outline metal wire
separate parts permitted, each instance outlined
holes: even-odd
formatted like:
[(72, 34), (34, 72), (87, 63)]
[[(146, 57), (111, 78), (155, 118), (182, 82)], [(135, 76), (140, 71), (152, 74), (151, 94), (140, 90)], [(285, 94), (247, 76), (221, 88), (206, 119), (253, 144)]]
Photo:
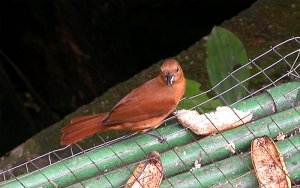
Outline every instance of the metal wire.
[[(212, 121), (204, 112), (202, 107), (217, 99), (221, 100), (229, 107), (251, 97), (253, 97), (271, 87), (275, 87), (288, 80), (292, 77), (296, 80), (300, 80), (300, 76), (297, 70), (300, 66), (299, 60), (300, 54), (300, 37), (293, 37), (269, 48), (270, 49), (253, 59), (249, 59), (248, 63), (238, 68), (230, 73), (222, 80), (210, 89), (202, 93), (189, 97), (185, 97), (180, 101), (190, 101), (194, 106), (189, 110), (196, 110), (205, 115), (208, 120), (214, 125)], [(69, 168), (65, 161), (78, 156), (85, 156), (92, 162), (86, 165), (91, 166), (95, 166), (98, 172), (93, 176), (103, 176), (113, 188), (115, 186), (110, 181), (107, 175), (122, 168), (126, 169), (132, 174), (131, 167), (144, 160), (128, 163), (122, 159), (132, 151), (128, 150), (122, 152), (116, 151), (111, 145), (134, 137), (137, 134), (128, 134), (116, 139), (110, 140), (106, 140), (97, 134), (100, 139), (101, 143), (89, 148), (84, 148), (78, 143), (76, 144), (78, 151), (74, 150), (73, 146), (67, 146), (63, 148), (52, 151), (15, 167), (0, 172), (0, 186), (2, 181), (7, 182), (13, 180), (18, 181), (22, 187), (27, 187), (20, 180), (19, 176), (26, 177), (38, 172), (47, 180), (49, 184), (55, 186), (53, 183), (58, 178), (47, 177), (42, 171), (48, 167), (57, 164), (61, 164), (67, 169), (69, 173), (60, 175), (72, 175), (81, 186), (85, 187), (85, 180), (77, 176), (75, 170)], [(114, 154), (108, 158), (117, 157), (123, 165), (108, 172), (103, 171), (97, 165), (102, 159), (93, 160), (89, 155), (92, 152), (105, 147), (110, 149)], [(214, 153), (209, 153), (201, 146), (197, 137), (189, 131), (187, 132), (193, 140), (201, 149), (205, 154), (198, 159), (200, 160), (206, 157), (216, 168), (233, 188), (235, 186), (232, 181), (243, 177), (249, 174), (254, 173), (251, 168), (244, 159), (245, 155), (236, 151), (238, 157), (248, 168), (249, 172), (229, 180), (226, 175), (211, 156)], [(223, 95), (238, 87), (242, 87), (248, 95), (231, 104), (230, 105)], [(194, 160), (187, 161), (182, 159), (176, 149), (167, 140), (166, 143), (171, 152), (172, 150), (183, 165), (189, 169)], [(275, 119), (270, 116), (271, 121), (266, 123), (262, 126), (267, 127), (273, 124), (282, 132), (288, 136), (294, 133), (298, 134), (296, 128), (288, 131), (283, 131)], [(236, 75), (241, 71), (250, 67), (255, 68), (254, 74), (241, 81)], [(254, 78), (256, 79), (260, 78), (264, 79), (263, 85), (259, 85), (255, 90), (249, 91), (245, 85), (251, 82)], [(219, 93), (215, 90), (228, 79), (235, 80), (237, 84)], [(271, 76), (270, 72), (278, 66), (282, 67), (283, 73), (279, 76)], [(218, 94), (205, 101), (198, 103), (197, 99), (213, 92)], [(143, 148), (148, 144), (154, 143), (147, 143), (143, 145), (134, 140), (134, 142), (146, 157), (148, 152)], [(241, 137), (234, 140), (228, 140), (222, 133), (218, 133), (228, 144), (232, 143), (245, 139)], [(246, 125), (246, 127), (249, 133), (243, 137), (256, 137), (252, 129)], [(201, 187), (204, 187), (199, 178), (191, 171), (191, 178), (195, 179)], [(186, 132), (187, 128), (163, 136), (171, 137), (181, 132)], [(171, 116), (163, 122), (164, 126), (171, 123), (175, 116)], [(289, 141), (296, 151), (300, 154), (300, 150), (295, 146), (293, 142)], [(242, 123), (243, 120), (232, 108), (232, 110), (239, 119)], [(164, 180), (168, 181), (171, 187), (175, 186), (169, 181), (168, 177), (164, 177)], [(279, 100), (283, 98), (287, 101), (290, 100), (281, 92), (282, 96)], [(258, 102), (261, 109), (265, 110), (267, 109)], [(293, 108), (300, 116), (300, 112), (291, 104)], [(216, 151), (223, 148), (215, 148)], [(158, 135), (160, 131), (155, 130)], [(267, 60), (271, 61), (266, 65)], [(279, 115), (278, 119), (283, 118)], [(219, 129), (215, 126), (217, 130)]]

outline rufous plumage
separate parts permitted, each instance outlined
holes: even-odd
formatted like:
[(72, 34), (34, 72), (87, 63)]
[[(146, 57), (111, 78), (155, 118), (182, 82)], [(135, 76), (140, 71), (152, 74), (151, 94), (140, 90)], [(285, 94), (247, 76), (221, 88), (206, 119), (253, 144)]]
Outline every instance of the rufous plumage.
[(82, 139), (95, 133), (110, 130), (128, 130), (132, 132), (145, 132), (151, 129), (154, 129), (159, 126), (168, 115), (174, 111), (180, 100), (185, 93), (186, 83), (182, 69), (178, 62), (174, 59), (166, 59), (162, 65), (159, 75), (133, 90), (128, 94), (113, 107), (111, 111), (99, 114), (78, 117), (71, 120), (70, 124), (61, 129), (62, 136), (61, 137), (61, 144), (66, 145), (74, 143)]

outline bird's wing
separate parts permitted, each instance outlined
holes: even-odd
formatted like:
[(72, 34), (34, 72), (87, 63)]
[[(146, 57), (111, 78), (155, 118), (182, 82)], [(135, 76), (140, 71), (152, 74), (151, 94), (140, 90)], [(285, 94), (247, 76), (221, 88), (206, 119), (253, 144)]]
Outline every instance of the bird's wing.
[(172, 94), (172, 89), (162, 83), (157, 79), (153, 79), (136, 89), (131, 92), (126, 96), (114, 107), (105, 121), (104, 121), (106, 125), (120, 123), (125, 123), (136, 122), (146, 120), (151, 118), (169, 115), (170, 112), (175, 108), (177, 103)]

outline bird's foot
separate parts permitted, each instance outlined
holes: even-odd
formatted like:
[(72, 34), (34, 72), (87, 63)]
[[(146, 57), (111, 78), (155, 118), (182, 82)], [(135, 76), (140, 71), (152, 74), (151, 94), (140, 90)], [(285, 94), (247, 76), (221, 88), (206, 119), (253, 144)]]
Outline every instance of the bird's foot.
[(167, 141), (167, 138), (162, 136), (158, 136), (158, 141), (161, 143), (163, 143)]
[(162, 143), (166, 142), (167, 138), (163, 136), (158, 136), (154, 134), (149, 132), (145, 132), (144, 134), (148, 134), (146, 135), (152, 136), (158, 139), (158, 142)]

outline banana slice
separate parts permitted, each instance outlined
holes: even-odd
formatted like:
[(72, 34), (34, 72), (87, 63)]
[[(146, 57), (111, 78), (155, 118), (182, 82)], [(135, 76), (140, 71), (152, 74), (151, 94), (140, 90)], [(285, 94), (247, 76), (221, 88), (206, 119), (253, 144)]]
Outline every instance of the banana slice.
[(236, 109), (225, 106), (221, 106), (214, 111), (209, 113), (201, 114), (201, 115), (195, 110), (178, 110), (175, 114), (176, 117), (182, 125), (188, 128), (196, 134), (199, 135), (209, 135), (213, 134), (234, 128), (244, 124), (252, 120), (253, 114)]
[(159, 153), (156, 151), (152, 151), (144, 161), (139, 164), (132, 175), (127, 182), (125, 186), (125, 188), (159, 188), (159, 186), (162, 180), (163, 176), (163, 171), (162, 162), (161, 162)]
[(291, 188), (291, 182), (286, 169), (285, 163), (280, 153), (272, 139), (266, 136), (257, 138), (252, 141), (251, 148), (251, 155), (252, 161), (258, 182), (260, 188)]

